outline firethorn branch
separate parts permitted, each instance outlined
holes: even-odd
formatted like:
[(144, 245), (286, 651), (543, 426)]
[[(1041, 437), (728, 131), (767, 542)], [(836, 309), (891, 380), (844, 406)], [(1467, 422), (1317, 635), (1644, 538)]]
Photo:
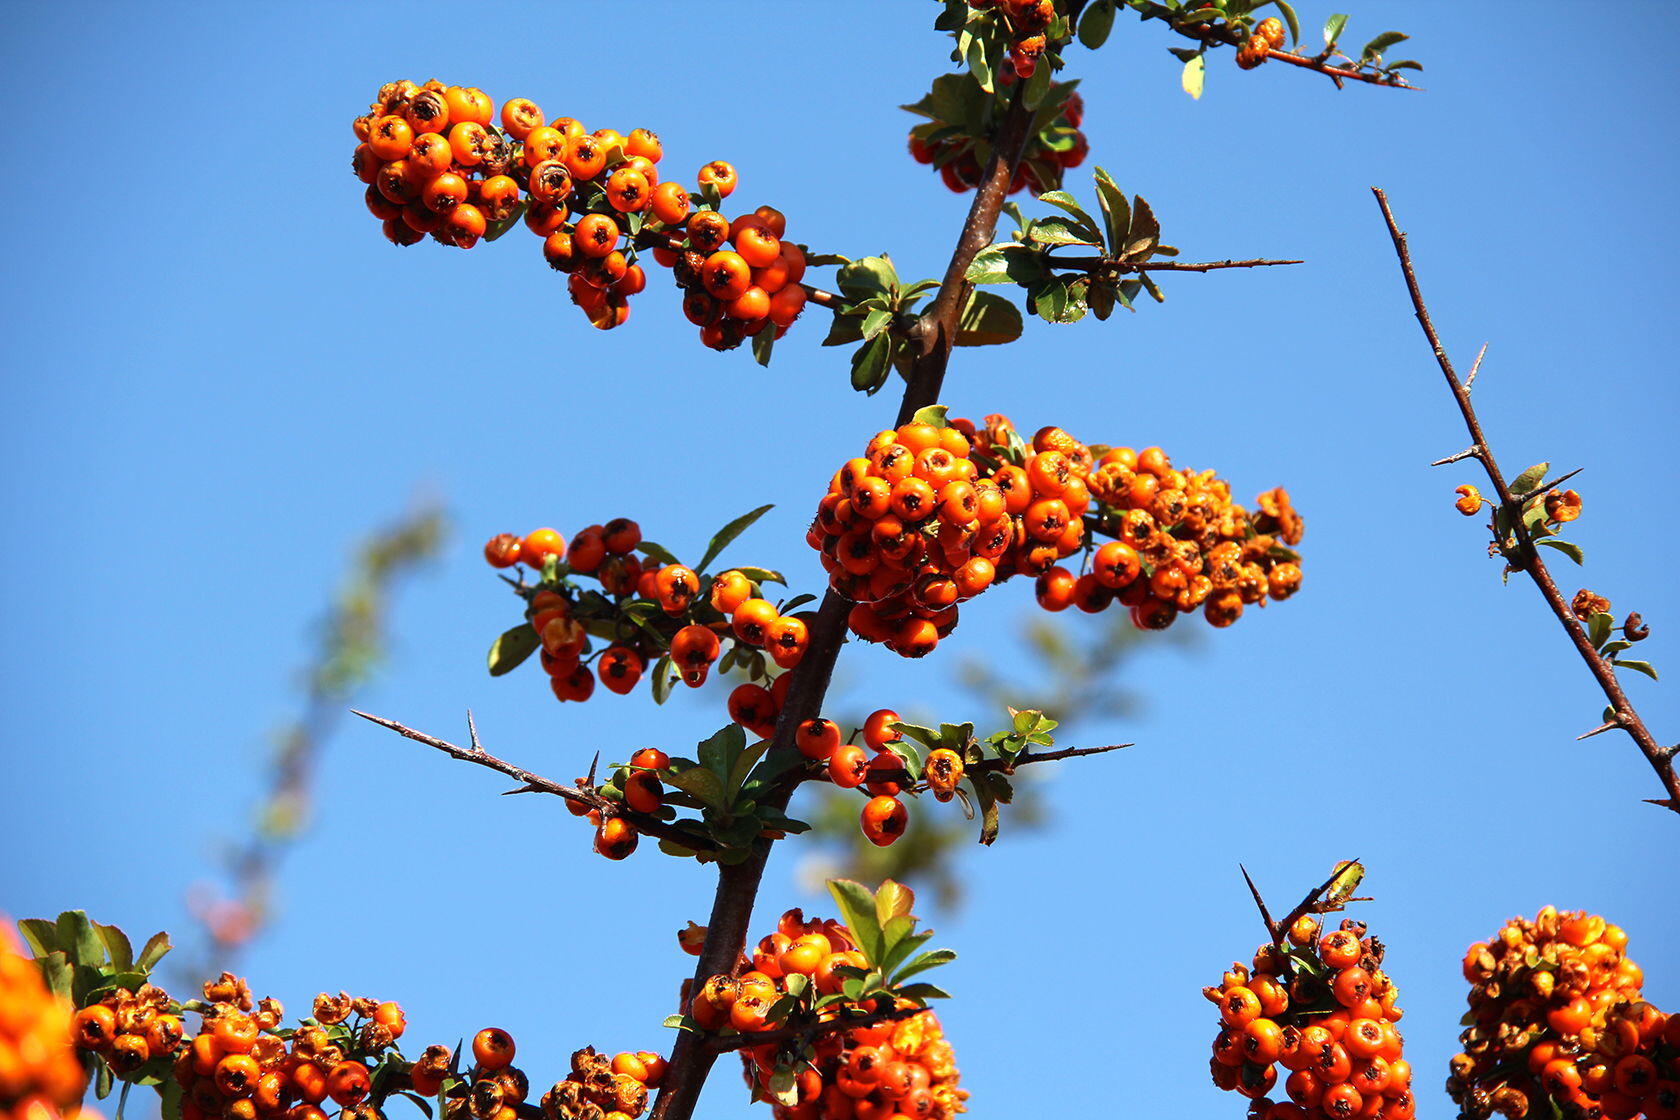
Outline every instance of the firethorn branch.
[[(1065, 748), (1047, 752), (1024, 752), (1012, 758), (997, 757), (984, 759), (965, 766), (964, 773), (971, 774), (995, 772), (1011, 775), (1019, 766), (1103, 754), (1133, 746), (1130, 742), (1087, 748)], [(915, 783), (908, 771), (901, 769), (894, 770), (882, 768), (871, 770), (871, 781), (894, 782), (908, 785)]]
[(1599, 685), (1611, 708), (1607, 725), (1620, 727), (1633, 739), (1667, 791), (1667, 799), (1651, 801), (1680, 814), (1680, 777), (1674, 769), (1674, 748), (1659, 745), (1627, 697), (1608, 658), (1599, 652), (1562, 594), (1535, 545), (1533, 535), (1521, 516), (1523, 502), (1534, 494), (1513, 494), (1490, 449), (1472, 402), (1469, 382), (1460, 380), (1434, 326), (1422, 296), (1408, 246), (1407, 235), (1400, 230), (1383, 189), (1372, 188), (1393, 242), (1417, 319), (1458, 406), (1472, 441), (1471, 447), (1445, 461), (1474, 458), (1482, 465), (1511, 523), (1511, 532), (1518, 544), (1507, 555), (1513, 566), (1529, 575)]
[[(939, 290), (913, 329), (921, 348), (911, 365), (896, 424), (905, 425), (919, 409), (937, 403), (961, 313), (970, 289), (965, 275), (976, 254), (992, 241), (1008, 188), (1027, 140), (1032, 116), (1018, 89), (1005, 111), (979, 186)], [(841, 645), (845, 641), (850, 602), (830, 589), (809, 626), (810, 640), (806, 654), (792, 671), (787, 696), (778, 718), (772, 751), (795, 751), (795, 733), (802, 722), (818, 717)], [(740, 863), (720, 864), (718, 888), (693, 980), (696, 989), (711, 975), (731, 972), (746, 943), (749, 923), (771, 843), (764, 840)], [(651, 1120), (689, 1120), (717, 1054), (691, 1032), (681, 1032), (674, 1046), (662, 1088), (651, 1112)], [(784, 808), (794, 789), (791, 785), (777, 792), (774, 808)]]
[(513, 778), (524, 784), (512, 792), (540, 792), (558, 796), (570, 803), (612, 816), (618, 816), (633, 824), (639, 832), (675, 842), (695, 850), (711, 850), (715, 846), (705, 839), (675, 828), (655, 817), (631, 810), (588, 789), (563, 784), (520, 768), (489, 754), (477, 745), (476, 729), (472, 731), (473, 746), (464, 748), (389, 719), (352, 709), (353, 714), (393, 731), (404, 737), (437, 749), (455, 758), (484, 766)]
[(1238, 865), (1274, 945), (1281, 949), (1290, 930), (1300, 918), (1310, 913), (1322, 912), (1327, 909), (1340, 909), (1343, 901), (1364, 901), (1343, 896), (1327, 904), (1319, 903), (1322, 896), (1351, 872), (1356, 872), (1345, 891), (1349, 895), (1364, 872), (1358, 860), (1345, 860), (1337, 863), (1330, 875), (1321, 884), (1309, 891), (1281, 922), (1273, 920), (1257, 887), (1243, 865)]

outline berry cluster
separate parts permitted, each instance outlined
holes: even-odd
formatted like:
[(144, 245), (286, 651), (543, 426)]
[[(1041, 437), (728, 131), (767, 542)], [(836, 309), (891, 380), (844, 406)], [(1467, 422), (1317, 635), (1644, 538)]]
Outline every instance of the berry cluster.
[(184, 1042), (184, 1028), (178, 1007), (162, 989), (147, 983), (132, 991), (121, 989), (79, 1010), (75, 1015), (73, 1036), (77, 1047), (103, 1056), (117, 1077), (128, 1077), (154, 1058), (174, 1059)]
[(1639, 1001), (1644, 974), (1626, 954), (1627, 933), (1598, 916), (1546, 907), (1533, 919), (1509, 920), (1492, 941), (1473, 944), (1464, 956), (1463, 973), (1471, 988), (1468, 998), (1471, 1021), (1460, 1037), (1464, 1051), (1452, 1058), (1447, 1088), (1465, 1118), (1488, 1117), (1494, 1110), (1509, 1116), (1525, 1116), (1530, 1104), (1549, 1096), (1566, 1115), (1589, 1115), (1597, 1105), (1577, 1066), (1599, 1043), (1612, 1007)]
[(51, 1120), (73, 1113), (82, 1096), (87, 1079), (69, 1042), (71, 1034), (71, 1007), (48, 989), (35, 962), (27, 957), (4, 925), (0, 925), (0, 1120)]
[[(1606, 1120), (1630, 1120), (1640, 1116), (1653, 1120), (1680, 1120), (1680, 1015), (1666, 1015), (1647, 1002), (1635, 1001), (1616, 1004), (1608, 1013), (1603, 1029), (1597, 1031), (1592, 1050), (1577, 1063), (1582, 1089)], [(1560, 1110), (1571, 1119), (1593, 1116), (1592, 1105), (1584, 1109), (1564, 1105)]]
[(325, 1120), (327, 1101), (339, 1107), (345, 1120), (374, 1120), (378, 1113), (368, 1105), (373, 1088), (373, 1069), (404, 1031), (405, 1019), (397, 1003), (322, 994), (314, 1000), (314, 1019), (293, 1031), (281, 1031), (283, 1008), (272, 998), (254, 1002), (245, 981), (225, 972), (219, 980), (206, 983), (200, 1032), (187, 1039), (174, 1063), (174, 1077), (183, 1090), (182, 1120), (255, 1120), (285, 1116), (288, 1120)]
[(493, 126), (494, 104), (482, 90), (428, 81), (423, 86), (407, 80), (382, 85), (368, 113), (352, 122), (358, 142), (351, 169), (367, 185), (366, 200), (369, 211), (382, 220), (385, 237), (399, 245), (411, 245), (430, 235), (440, 243), (471, 249), (493, 224), (511, 218), (522, 197), (519, 183), (510, 175), (514, 155), (505, 135)]
[[(758, 585), (739, 570), (726, 571), (712, 581), (709, 595), (702, 595), (703, 577), (681, 563), (659, 563), (633, 520), (621, 518), (583, 529), (569, 543), (554, 529), (540, 528), (522, 537), (506, 532), (490, 539), (483, 550), (487, 561), (496, 569), (526, 564), (542, 575), (537, 585), (519, 585), (528, 624), (540, 644), (542, 665), (558, 700), (588, 700), (597, 682), (621, 696), (633, 690), (651, 662), (665, 660), (688, 687), (701, 687), (730, 640), (754, 661), (754, 675), (764, 677), (763, 654), (784, 670), (799, 663), (810, 640), (804, 617), (782, 615), (776, 605), (756, 594)], [(575, 577), (588, 577), (601, 585), (599, 590), (583, 588)], [(605, 645), (594, 653), (595, 640)]]
[(786, 219), (769, 206), (731, 221), (712, 208), (738, 184), (735, 169), (723, 160), (707, 163), (698, 174), (699, 195), (658, 176), (663, 146), (657, 134), (639, 127), (625, 135), (609, 127), (589, 132), (573, 117), (549, 119), (537, 104), (519, 97), (503, 104), (497, 126), (494, 102), (479, 89), (400, 80), (382, 87), (368, 114), (356, 119), (353, 170), (367, 186), (366, 201), (390, 240), (400, 245), (414, 244), (429, 234), (442, 243), (469, 249), (488, 233), (494, 238), (523, 210), (525, 226), (542, 240), (543, 255), (552, 267), (567, 274), (570, 297), (597, 329), (612, 329), (628, 320), (631, 298), (647, 287), (637, 250), (650, 249), (688, 291), (683, 312), (701, 328), (703, 343), (726, 350), (769, 328), (779, 336), (802, 312), (807, 294), (799, 282), (806, 265), (802, 248), (782, 240)]
[[(812, 1046), (792, 1052), (780, 1041), (751, 1045), (740, 1050), (746, 1077), (757, 1098), (773, 1099), (772, 1078), (792, 1073), (792, 1099), (774, 1105), (776, 1120), (883, 1120), (904, 1116), (922, 1120), (944, 1120), (966, 1110), (967, 1091), (960, 1089), (953, 1051), (932, 1011), (910, 1013), (915, 1005), (904, 1001), (893, 1005), (906, 1016), (818, 1034)], [(732, 975), (712, 975), (688, 1002), (688, 1014), (705, 1031), (750, 1033), (768, 1029), (770, 1009), (785, 995), (814, 992), (826, 997), (840, 995), (848, 969), (861, 971), (869, 966), (845, 926), (832, 919), (805, 920), (800, 909), (784, 913), (775, 931), (761, 939)], [(829, 1020), (843, 1014), (884, 1009), (841, 1000), (827, 1005), (819, 1015)]]
[[(655, 748), (646, 748), (636, 751), (628, 766), (620, 768), (599, 791), (605, 795), (620, 801), (631, 810), (650, 815), (659, 813), (665, 802), (664, 789), (655, 772), (669, 768), (671, 761), (666, 753)], [(568, 812), (585, 817), (596, 827), (594, 852), (612, 860), (622, 860), (634, 852), (639, 842), (639, 833), (629, 821), (617, 816), (604, 816), (600, 810), (567, 801)]]
[[(1203, 992), (1219, 1008), (1221, 1028), (1213, 1044), (1212, 1075), (1217, 1087), (1238, 1092), (1254, 1101), (1249, 1115), (1267, 1120), (1299, 1120), (1382, 1116), (1387, 1120), (1410, 1120), (1415, 1114), (1410, 1065), (1402, 1056), (1402, 1039), (1394, 1024), (1401, 1018), (1396, 989), (1382, 970), (1383, 944), (1367, 935), (1364, 924), (1345, 918), (1339, 929), (1321, 936), (1318, 920), (1304, 915), (1288, 931), (1289, 950), (1267, 943), (1257, 951), (1252, 970), (1235, 963), (1219, 985)], [(1266, 1096), (1276, 1084), (1278, 1064), (1289, 1072), (1283, 1086), (1289, 1100), (1274, 1103)]]
[[(1082, 165), (1089, 152), (1089, 142), (1080, 127), (1084, 116), (1083, 100), (1078, 93), (1069, 93), (1057, 118), (1028, 140), (1007, 190), (1010, 195), (1030, 188), (1035, 195), (1060, 188), (1065, 171)], [(945, 185), (953, 192), (964, 193), (978, 188), (983, 173), (975, 137), (951, 123), (935, 119), (914, 126), (909, 133), (908, 148), (915, 162), (936, 167)]]
[[(675, 280), (684, 293), (683, 314), (699, 328), (702, 344), (723, 351), (738, 346), (745, 338), (769, 329), (778, 339), (802, 313), (808, 295), (800, 283), (806, 268), (805, 252), (796, 244), (785, 239), (785, 217), (772, 207), (762, 206), (731, 221), (716, 210), (699, 210), (675, 227), (664, 243), (653, 247), (654, 259), (672, 269)], [(725, 168), (732, 185), (735, 171), (721, 161), (707, 166)]]
[(931, 751), (923, 764), (923, 783), (917, 787), (910, 782), (902, 760), (891, 748), (904, 739), (894, 726), (901, 718), (892, 709), (881, 709), (869, 714), (861, 731), (865, 747), (842, 741), (839, 728), (833, 721), (821, 718), (805, 721), (796, 729), (795, 744), (803, 756), (824, 763), (824, 777), (842, 790), (861, 787), (869, 799), (862, 809), (860, 821), (863, 834), (874, 846), (889, 846), (902, 836), (908, 827), (908, 809), (899, 795), (927, 788), (939, 801), (950, 801), (964, 774), (964, 761), (954, 750), (942, 748)]
[(1047, 32), (1059, 14), (1054, 0), (969, 0), (969, 7), (979, 10), (990, 9), (1003, 21), (1009, 41), (1008, 56), (1002, 70), (1006, 84), (1015, 79), (1032, 77), (1042, 56), (1049, 45)]
[[(919, 421), (879, 433), (835, 474), (806, 539), (822, 556), (832, 589), (857, 604), (848, 618), (853, 633), (911, 657), (924, 656), (957, 624), (959, 603), (1018, 573), (1038, 577), (1038, 603), (1053, 612), (1073, 605), (1091, 613), (1118, 601), (1129, 608), (1139, 629), (1165, 629), (1181, 614), (1200, 608), (1215, 627), (1232, 625), (1248, 605), (1291, 596), (1302, 583), (1298, 556), (1288, 547), (1300, 541), (1304, 525), (1282, 488), (1260, 495), (1258, 515), (1231, 502), (1229, 485), (1211, 473), (1176, 471), (1161, 448), (1091, 448), (1057, 427), (1042, 428), (1027, 445), (1004, 417), (993, 415), (982, 430), (960, 418), (943, 427)], [(1083, 550), (1087, 570), (1077, 576), (1058, 562)], [(1096, 548), (1096, 535), (1114, 539)]]
[(1246, 70), (1255, 68), (1264, 63), (1272, 51), (1282, 49), (1287, 38), (1283, 21), (1275, 17), (1268, 17), (1257, 24), (1252, 33), (1238, 48), (1235, 59), (1238, 66)]
[(544, 1094), (540, 1103), (546, 1120), (600, 1120), (604, 1118), (633, 1120), (647, 1108), (650, 1090), (658, 1087), (663, 1078), (666, 1064), (663, 1058), (651, 1052), (621, 1052), (610, 1060), (589, 1046), (572, 1054), (570, 1074)]

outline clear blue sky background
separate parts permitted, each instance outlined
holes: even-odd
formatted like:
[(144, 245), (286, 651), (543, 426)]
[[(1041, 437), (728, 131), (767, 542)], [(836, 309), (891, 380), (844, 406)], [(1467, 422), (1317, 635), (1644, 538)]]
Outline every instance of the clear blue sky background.
[[(616, 334), (589, 331), (523, 231), (470, 253), (386, 245), (348, 172), (350, 121), (384, 79), (440, 76), (602, 125), (657, 128), (675, 170), (725, 156), (742, 170), (738, 201), (784, 208), (794, 237), (851, 255), (890, 250), (907, 276), (942, 271), (965, 205), (903, 154), (907, 103), (946, 65), (931, 3), (635, 5), (615, 28), (553, 6), (11, 5), (1, 54), (17, 126), (4, 305), (4, 788), (0, 908), (26, 916), (77, 906), (140, 933), (182, 925), (181, 894), (242, 822), (259, 783), (263, 730), (288, 713), (313, 614), (357, 537), (426, 486), (448, 497), (460, 526), (444, 563), (403, 597), (391, 670), (363, 704), (452, 736), (471, 705), (490, 748), (562, 779), (648, 743), (677, 748), (720, 723), (717, 690), (655, 711), (644, 693), (558, 709), (535, 668), (492, 682), (481, 656), (513, 610), (477, 556), (489, 533), (637, 515), (651, 535), (691, 556), (715, 525), (763, 500), (778, 504), (734, 555), (817, 579), (802, 527), (832, 468), (890, 416), (894, 402), (854, 395), (814, 313), (779, 348), (773, 370), (701, 350), (662, 280)], [(954, 411), (1065, 425), (1091, 441), (1165, 445), (1182, 465), (1218, 467), (1244, 496), (1285, 483), (1308, 518), (1304, 594), (1183, 650), (1163, 647), (1128, 668), (1150, 705), (1140, 719), (1072, 728), (1068, 741), (1140, 744), (1053, 779), (1054, 828), (964, 855), (971, 905), (938, 929), (962, 959), (941, 979), (962, 997), (944, 1011), (978, 1115), (1030, 1115), (1046, 1071), (1076, 1052), (1114, 1081), (1103, 1096), (1135, 1114), (1238, 1115), (1206, 1081), (1212, 1017), (1198, 990), (1261, 935), (1235, 866), (1240, 858), (1281, 905), (1347, 855), (1366, 859), (1377, 900), (1360, 911), (1390, 946), (1426, 1115), (1448, 1111), (1439, 1087), (1464, 997), (1457, 964), (1466, 943), (1545, 903), (1594, 908), (1627, 926), (1657, 1003), (1680, 1006), (1674, 819), (1640, 803), (1657, 785), (1628, 742), (1572, 739), (1596, 722), (1602, 701), (1530, 586), (1501, 587), (1480, 528), (1451, 511), (1451, 488), (1472, 472), (1425, 467), (1466, 440), (1412, 320), (1368, 186), (1385, 184), (1409, 229), (1441, 330), (1461, 361), (1493, 342), (1477, 397), (1505, 463), (1581, 465), (1590, 583), (1654, 623), (1649, 656), (1679, 674), (1673, 525), (1676, 182), (1673, 45), (1622, 25), (1580, 25), (1578, 5), (1507, 6), (1435, 2), (1360, 6), (1350, 41), (1396, 26), (1413, 34), (1428, 93), (1348, 89), (1275, 65), (1247, 75), (1219, 56), (1199, 104), (1182, 95), (1166, 32), (1124, 20), (1102, 54), (1073, 51), (1095, 160), (1149, 200), (1187, 257), (1304, 256), (1306, 267), (1170, 279), (1167, 304), (1104, 323), (1031, 327), (1021, 346), (959, 355), (946, 387)], [(323, 986), (402, 999), (421, 1042), (498, 1023), (515, 1031), (534, 1082), (557, 1075), (575, 1046), (664, 1048), (681, 958), (671, 933), (708, 910), (713, 875), (646, 850), (619, 866), (588, 854), (588, 833), (549, 800), (498, 798), (504, 783), (362, 725), (346, 728), (323, 766), (320, 824), (284, 869), (282, 920), (247, 958), (254, 985), (298, 1007)], [(865, 649), (846, 654), (846, 701), (985, 720), (941, 666)], [(1031, 600), (1013, 585), (968, 608), (953, 644), (1030, 675), (1009, 642)], [(792, 844), (775, 855), (756, 924), (812, 903)], [(1674, 686), (1633, 677), (1628, 688), (1660, 737), (1680, 732)], [(726, 1070), (701, 1111), (741, 1115), (740, 1081)]]

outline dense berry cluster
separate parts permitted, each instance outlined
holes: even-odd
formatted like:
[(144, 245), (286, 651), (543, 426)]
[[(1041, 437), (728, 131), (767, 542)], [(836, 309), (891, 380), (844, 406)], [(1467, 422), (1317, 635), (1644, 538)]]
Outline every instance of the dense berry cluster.
[[(1078, 93), (1069, 94), (1058, 117), (1043, 129), (1029, 138), (1007, 189), (1011, 195), (1030, 188), (1035, 195), (1060, 188), (1065, 171), (1082, 165), (1089, 152), (1089, 142), (1080, 127), (1084, 117), (1084, 102)], [(978, 188), (983, 171), (977, 145), (982, 142), (953, 123), (934, 119), (912, 127), (907, 145), (915, 162), (936, 167), (945, 185), (953, 192), (964, 193)]]
[[(1255, 955), (1252, 970), (1235, 963), (1219, 985), (1203, 992), (1219, 1009), (1221, 1028), (1214, 1042), (1211, 1069), (1215, 1084), (1254, 1100), (1250, 1115), (1268, 1120), (1371, 1117), (1408, 1120), (1415, 1115), (1410, 1064), (1402, 1057), (1402, 1039), (1394, 1024), (1401, 1016), (1395, 987), (1382, 970), (1383, 946), (1358, 921), (1344, 920), (1338, 930), (1319, 936), (1319, 922), (1305, 915), (1289, 931), (1286, 952), (1268, 942)], [(1268, 1096), (1278, 1081), (1278, 1065), (1289, 1071), (1283, 1085), (1289, 1100), (1273, 1103)]]
[[(1654, 1120), (1680, 1120), (1680, 1015), (1666, 1015), (1644, 1000), (1618, 1003), (1607, 1014), (1604, 1027), (1594, 1032), (1592, 1049), (1576, 1063), (1582, 1090), (1593, 1102), (1606, 1120), (1630, 1120), (1639, 1116)], [(1569, 1118), (1594, 1116), (1592, 1104), (1584, 1108), (1565, 1105), (1560, 1109)]]
[[(1548, 1096), (1567, 1116), (1591, 1116), (1601, 1106), (1579, 1068), (1604, 1037), (1610, 1012), (1619, 1005), (1639, 1002), (1643, 972), (1626, 954), (1627, 933), (1598, 916), (1546, 907), (1534, 918), (1509, 920), (1492, 941), (1473, 944), (1464, 956), (1463, 973), (1471, 988), (1468, 998), (1471, 1022), (1459, 1037), (1464, 1051), (1452, 1059), (1447, 1087), (1463, 1118), (1484, 1118), (1494, 1113), (1521, 1118)], [(1602, 1092), (1602, 1080), (1590, 1081)]]
[(571, 1055), (571, 1073), (544, 1094), (540, 1105), (547, 1120), (633, 1120), (647, 1108), (651, 1089), (657, 1088), (664, 1077), (665, 1060), (651, 1052), (621, 1053), (610, 1059), (587, 1046)]
[[(912, 1012), (914, 1004), (897, 1004), (904, 1017), (819, 1033), (810, 1047), (794, 1052), (780, 1041), (751, 1045), (740, 1050), (746, 1077), (756, 1096), (772, 1100), (772, 1079), (791, 1074), (793, 1099), (773, 1107), (778, 1120), (890, 1120), (944, 1120), (966, 1110), (967, 1091), (960, 1089), (953, 1051), (932, 1011)], [(775, 931), (761, 939), (732, 975), (711, 976), (687, 1003), (690, 1017), (705, 1031), (750, 1033), (767, 1029), (771, 1007), (791, 992), (838, 996), (849, 969), (863, 970), (868, 964), (845, 927), (832, 919), (806, 920), (798, 909), (783, 914)], [(843, 1014), (881, 1010), (840, 1001), (828, 1005), (819, 1013), (823, 1022)]]
[(71, 1045), (71, 1008), (48, 989), (35, 962), (24, 955), (8, 929), (0, 925), (0, 1120), (51, 1120), (72, 1113), (82, 1096), (87, 1079)]
[(283, 1008), (272, 998), (254, 1002), (245, 981), (224, 973), (220, 979), (206, 983), (200, 1031), (186, 1040), (174, 1063), (174, 1078), (183, 1090), (182, 1120), (254, 1120), (284, 1116), (289, 1120), (325, 1120), (325, 1108), (338, 1107), (346, 1120), (372, 1120), (377, 1114), (367, 1106), (373, 1087), (373, 1070), (405, 1030), (405, 1018), (397, 1003), (323, 994), (314, 1001), (313, 1018), (296, 1030), (282, 1031)]
[(78, 1048), (102, 1055), (117, 1077), (128, 1077), (154, 1058), (174, 1059), (184, 1043), (184, 1028), (179, 1006), (160, 988), (147, 983), (132, 991), (121, 989), (79, 1010), (74, 1020), (74, 1038)]
[(549, 119), (539, 105), (519, 97), (503, 104), (498, 121), (494, 103), (483, 91), (430, 81), (421, 86), (406, 80), (384, 85), (367, 113), (353, 121), (358, 145), (351, 166), (367, 187), (366, 204), (384, 223), (386, 237), (403, 246), (430, 236), (442, 243), (469, 249), (488, 234), (493, 240), (521, 212), (550, 266), (568, 274), (569, 295), (595, 327), (608, 330), (628, 320), (630, 298), (645, 289), (647, 278), (637, 253), (648, 248), (688, 292), (684, 313), (701, 328), (704, 343), (725, 350), (766, 329), (780, 334), (801, 314), (807, 294), (799, 282), (805, 267), (804, 251), (783, 239), (785, 218), (769, 206), (730, 221), (713, 208), (737, 186), (737, 172), (725, 161), (708, 162), (698, 173), (699, 195), (659, 176), (662, 141), (649, 129), (589, 131), (573, 117)]
[[(998, 581), (1024, 573), (1038, 578), (1038, 602), (1047, 609), (1099, 611), (1116, 601), (1128, 607), (1138, 628), (1165, 629), (1181, 614), (1201, 608), (1212, 625), (1229, 626), (1246, 606), (1291, 596), (1301, 585), (1299, 558), (1289, 547), (1300, 541), (1304, 525), (1282, 488), (1261, 495), (1257, 515), (1232, 502), (1229, 485), (1209, 472), (1176, 471), (1161, 448), (1089, 447), (1055, 426), (1042, 428), (1027, 445), (1004, 417), (993, 415), (982, 430), (960, 418), (943, 427), (918, 421), (876, 434), (861, 455), (836, 471), (806, 538), (822, 555), (832, 589), (857, 604), (848, 619), (853, 633), (913, 658), (927, 654), (957, 625), (959, 605)], [(1059, 562), (1083, 551), (1083, 573), (1077, 576)], [(1113, 539), (1097, 548), (1098, 535)]]
[[(588, 700), (598, 682), (619, 695), (633, 690), (651, 663), (669, 658), (669, 667), (690, 687), (702, 686), (729, 642), (742, 646), (744, 655), (762, 661), (759, 651), (783, 670), (797, 665), (809, 643), (809, 631), (804, 617), (782, 615), (775, 604), (757, 594), (758, 585), (739, 570), (725, 571), (704, 587), (702, 575), (679, 563), (660, 563), (647, 551), (638, 523), (622, 518), (580, 530), (569, 543), (554, 529), (540, 528), (522, 537), (506, 532), (488, 540), (483, 553), (494, 568), (528, 565), (542, 577), (536, 585), (521, 585), (528, 625), (540, 643), (541, 662), (558, 700)], [(581, 585), (579, 576), (599, 583), (599, 590)]]

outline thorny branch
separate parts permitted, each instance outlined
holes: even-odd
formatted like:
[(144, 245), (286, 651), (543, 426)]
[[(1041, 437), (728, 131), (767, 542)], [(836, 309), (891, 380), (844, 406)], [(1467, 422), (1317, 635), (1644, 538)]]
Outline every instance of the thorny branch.
[(1215, 262), (1187, 262), (1165, 261), (1128, 262), (1100, 257), (1052, 257), (1047, 261), (1052, 268), (1075, 270), (1081, 272), (1105, 272), (1117, 274), (1156, 272), (1187, 272), (1204, 273), (1216, 270), (1253, 268), (1301, 264), (1302, 260), (1270, 259), (1227, 260)]
[(1620, 727), (1633, 739), (1667, 791), (1668, 798), (1651, 802), (1680, 814), (1680, 778), (1674, 770), (1674, 748), (1659, 745), (1623, 691), (1612, 664), (1594, 646), (1585, 629), (1564, 598), (1538, 550), (1521, 514), (1524, 500), (1531, 495), (1513, 495), (1491, 451), (1472, 403), (1470, 381), (1461, 382), (1432, 322), (1423, 299), (1410, 254), (1406, 234), (1400, 230), (1382, 188), (1372, 188), (1393, 242), (1417, 319), (1458, 406), (1473, 443), (1469, 449), (1440, 462), (1474, 458), (1482, 465), (1512, 526), (1517, 546), (1506, 555), (1511, 565), (1529, 575), (1599, 685), (1612, 710), (1608, 724)]

